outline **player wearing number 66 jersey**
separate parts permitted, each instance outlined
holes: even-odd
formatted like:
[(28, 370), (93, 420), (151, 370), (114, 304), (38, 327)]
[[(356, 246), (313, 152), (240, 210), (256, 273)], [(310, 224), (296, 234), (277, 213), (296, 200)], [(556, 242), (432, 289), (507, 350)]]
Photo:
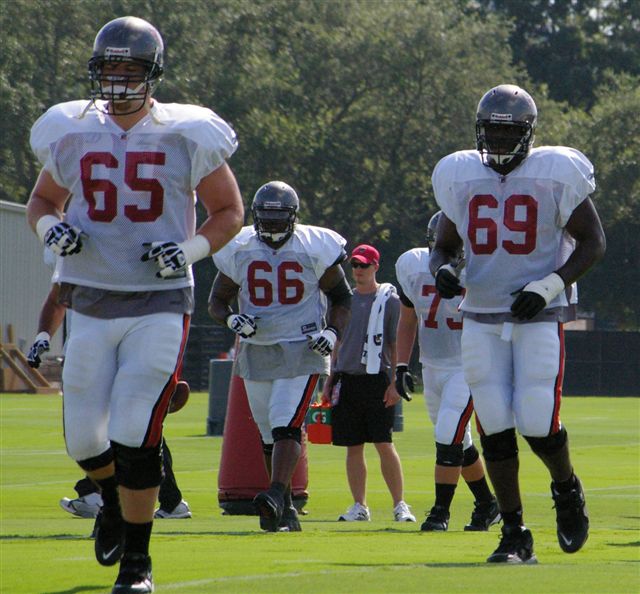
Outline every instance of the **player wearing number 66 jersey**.
[[(329, 373), (329, 355), (349, 318), (351, 294), (341, 263), (346, 257), (344, 238), (329, 229), (297, 224), (299, 200), (295, 190), (285, 182), (272, 181), (258, 189), (252, 203), (253, 226), (245, 226), (236, 237), (213, 257), (219, 271), (214, 281), (209, 300), (209, 312), (215, 320), (226, 325), (240, 336), (235, 372), (243, 378), (252, 414), (261, 434), (267, 469), (271, 479), (270, 490), (256, 495), (255, 504), (261, 517), (261, 527), (269, 531), (300, 529), (296, 511), (291, 502), (290, 481), (300, 455), (301, 427), (319, 375)], [(237, 297), (239, 313), (232, 312), (231, 305)]]
[[(466, 264), (466, 293), (463, 300), (462, 363), (481, 429), (481, 440), (487, 469), (495, 489), (504, 523), (501, 543), (487, 561), (499, 563), (535, 563), (532, 534), (524, 526), (518, 478), (517, 429), (548, 469), (552, 479), (551, 490), (555, 505), (558, 542), (565, 553), (577, 552), (587, 540), (589, 523), (582, 486), (574, 473), (570, 458), (567, 433), (559, 417), (564, 360), (563, 309), (567, 304), (565, 290), (601, 258), (605, 249), (605, 237), (595, 208), (589, 196), (595, 189), (593, 166), (581, 152), (564, 146), (532, 148), (538, 113), (534, 100), (525, 90), (513, 85), (501, 85), (487, 91), (478, 104), (476, 120), (477, 150), (458, 151), (441, 159), (431, 175), (436, 201), (444, 213), (438, 224), (436, 244), (429, 263), (439, 294), (447, 300), (462, 292), (455, 268), (456, 252), (464, 245)], [(566, 233), (576, 241), (575, 250), (565, 250)]]
[[(436, 452), (435, 477), (435, 503), (421, 527), (421, 531), (447, 531), (451, 504), (461, 474), (475, 497), (475, 503), (470, 522), (465, 526), (465, 530), (484, 531), (500, 520), (498, 507), (485, 478), (483, 465), (471, 436), (470, 421), (473, 411), (473, 405), (469, 388), (464, 380), (460, 350), (462, 316), (458, 309), (462, 296), (457, 296), (450, 300), (442, 299), (436, 290), (434, 277), (429, 270), (430, 251), (433, 247), (437, 223), (442, 212), (438, 212), (429, 220), (427, 238), (428, 248), (414, 248), (402, 254), (396, 263), (396, 276), (401, 289), (400, 294), (401, 305), (396, 344), (397, 359), (396, 376), (396, 387), (400, 392), (417, 333), (426, 407), (434, 428)], [(464, 272), (460, 282), (464, 284)]]
[[(105, 24), (97, 34), (88, 66), (93, 89), (91, 98), (54, 105), (32, 126), (31, 145), (43, 167), (27, 204), (28, 221), (38, 236), (61, 260), (52, 282), (61, 284), (61, 301), (74, 311), (64, 367), (64, 432), (68, 453), (101, 488), (104, 505), (98, 519), (95, 547), (98, 562), (110, 566), (122, 559), (113, 593), (153, 592), (148, 546), (161, 476), (162, 423), (178, 380), (193, 304), (191, 264), (220, 249), (240, 230), (243, 218), (242, 199), (234, 176), (226, 161), (238, 147), (234, 131), (211, 110), (196, 106), (158, 103), (152, 95), (163, 74), (163, 40), (154, 25), (135, 17), (122, 17)], [(208, 216), (196, 232), (195, 199), (202, 203)]]

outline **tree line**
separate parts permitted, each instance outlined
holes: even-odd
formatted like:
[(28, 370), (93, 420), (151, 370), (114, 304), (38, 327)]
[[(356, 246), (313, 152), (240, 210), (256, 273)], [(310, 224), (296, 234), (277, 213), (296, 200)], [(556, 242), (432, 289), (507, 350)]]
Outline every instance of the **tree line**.
[[(561, 144), (577, 147), (595, 163), (598, 188), (594, 195), (608, 238), (607, 258), (580, 283), (581, 308), (595, 313), (600, 328), (639, 329), (640, 321), (637, 297), (640, 281), (640, 3), (629, 0), (76, 0), (4, 0), (0, 14), (3, 35), (0, 44), (0, 199), (24, 203), (40, 169), (27, 143), (31, 125), (43, 111), (54, 103), (88, 96), (87, 63), (96, 32), (107, 20), (129, 14), (147, 19), (159, 29), (165, 41), (165, 79), (155, 94), (160, 101), (193, 103), (210, 107), (234, 126), (241, 146), (230, 162), (248, 206), (256, 189), (267, 180), (282, 179), (295, 187), (301, 197), (301, 221), (335, 229), (348, 239), (350, 248), (360, 242), (375, 243), (382, 255), (381, 279), (393, 281), (394, 260), (405, 250), (424, 243), (427, 219), (437, 209), (429, 182), (436, 161), (451, 151), (475, 147), (475, 108), (482, 93), (496, 84), (511, 82), (525, 87), (535, 98), (540, 112), (536, 145)], [(206, 299), (214, 271), (209, 262), (197, 264), (197, 323), (207, 323)]]

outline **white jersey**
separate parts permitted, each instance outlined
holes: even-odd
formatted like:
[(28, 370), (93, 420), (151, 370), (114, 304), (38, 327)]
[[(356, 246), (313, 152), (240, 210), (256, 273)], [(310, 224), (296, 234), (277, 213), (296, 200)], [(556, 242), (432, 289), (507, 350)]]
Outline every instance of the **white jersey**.
[(57, 104), (37, 120), (31, 131), (31, 146), (41, 163), (58, 185), (69, 190), (71, 195), (65, 220), (84, 231), (82, 252), (64, 259), (54, 281), (117, 291), (150, 291), (174, 289), (194, 285), (191, 270), (180, 278), (158, 279), (156, 267), (139, 259), (145, 251), (142, 243), (157, 241), (181, 242), (195, 235), (195, 188), (203, 178), (221, 166), (237, 148), (235, 133), (222, 119), (209, 109), (190, 105), (154, 103), (150, 113), (126, 132), (87, 100)]
[(260, 240), (253, 226), (246, 226), (224, 247), (212, 256), (217, 268), (240, 287), (238, 298), (240, 312), (258, 317), (256, 334), (247, 339), (240, 339), (250, 343), (266, 345), (286, 341), (306, 340), (306, 335), (323, 330), (328, 301), (319, 287), (319, 280), (327, 269), (338, 261), (344, 253), (345, 239), (333, 231), (319, 227), (296, 224), (294, 233), (284, 245), (276, 250)]
[[(593, 165), (581, 152), (567, 147), (541, 147), (532, 150), (523, 163), (506, 176), (502, 176), (482, 163), (480, 154), (474, 150), (459, 151), (443, 158), (435, 167), (432, 178), (436, 201), (444, 213), (456, 226), (458, 233), (464, 242), (466, 265), (466, 295), (460, 308), (465, 311), (483, 313), (509, 312), (514, 299), (512, 293), (531, 281), (543, 278), (558, 268), (562, 255), (563, 230), (573, 211), (595, 188)], [(565, 294), (561, 293), (547, 307), (567, 306)]]
[[(458, 308), (463, 297), (459, 296), (449, 299), (441, 299), (436, 290), (434, 277), (429, 270), (430, 251), (425, 248), (414, 248), (402, 254), (396, 263), (396, 276), (404, 294), (413, 304), (418, 321), (418, 337), (421, 363), (444, 368), (461, 367), (461, 341), (462, 315)], [(465, 276), (460, 276), (463, 283)]]

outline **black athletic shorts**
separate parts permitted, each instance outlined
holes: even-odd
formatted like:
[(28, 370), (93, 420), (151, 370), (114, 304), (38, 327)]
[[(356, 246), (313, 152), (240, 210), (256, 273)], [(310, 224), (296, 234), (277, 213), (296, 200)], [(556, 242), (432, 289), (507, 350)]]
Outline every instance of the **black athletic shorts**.
[(331, 420), (332, 426), (333, 444), (340, 446), (352, 446), (362, 444), (366, 442), (379, 443), (391, 443), (395, 411), (395, 406), (389, 407), (384, 406), (384, 395), (389, 383), (388, 376), (382, 372), (376, 375), (352, 375), (341, 373), (336, 375), (335, 382), (341, 381), (338, 403), (332, 407)]

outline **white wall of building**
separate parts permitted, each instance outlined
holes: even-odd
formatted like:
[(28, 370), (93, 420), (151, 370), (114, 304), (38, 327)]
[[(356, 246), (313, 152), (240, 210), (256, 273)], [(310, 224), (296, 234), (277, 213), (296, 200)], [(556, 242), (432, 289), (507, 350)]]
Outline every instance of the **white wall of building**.
[[(27, 223), (25, 206), (0, 200), (0, 333), (3, 342), (7, 342), (7, 325), (12, 324), (14, 342), (23, 352), (27, 351), (36, 335), (39, 313), (44, 300), (50, 289), (52, 270), (44, 263), (42, 245)], [(62, 350), (62, 331), (60, 330), (52, 342), (51, 354), (60, 354)]]

